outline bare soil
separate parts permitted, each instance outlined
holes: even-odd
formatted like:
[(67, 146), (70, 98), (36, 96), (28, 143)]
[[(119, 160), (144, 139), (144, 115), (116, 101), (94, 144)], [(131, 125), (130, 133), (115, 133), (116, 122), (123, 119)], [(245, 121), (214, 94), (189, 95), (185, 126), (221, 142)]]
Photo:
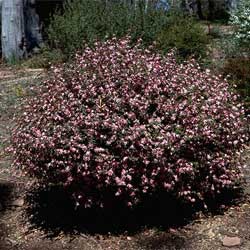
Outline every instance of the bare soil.
[[(213, 205), (213, 210), (202, 212), (186, 207), (172, 201), (148, 203), (134, 212), (128, 211), (118, 206), (111, 211), (76, 211), (66, 195), (58, 188), (38, 188), (29, 180), (19, 176), (11, 167), (11, 157), (4, 150), (8, 144), (10, 130), (13, 125), (13, 117), (23, 97), (28, 95), (30, 86), (39, 83), (45, 73), (41, 70), (18, 70), (5, 68), (0, 70), (0, 250), (59, 250), (63, 249), (74, 250), (104, 250), (108, 249), (115, 250), (225, 250), (250, 250), (250, 171), (246, 168), (246, 185), (244, 189), (244, 196), (231, 200), (228, 193)], [(225, 236), (233, 237), (235, 236), (241, 238), (241, 244), (230, 248), (222, 245)], [(245, 161), (250, 163), (250, 150), (246, 148)]]

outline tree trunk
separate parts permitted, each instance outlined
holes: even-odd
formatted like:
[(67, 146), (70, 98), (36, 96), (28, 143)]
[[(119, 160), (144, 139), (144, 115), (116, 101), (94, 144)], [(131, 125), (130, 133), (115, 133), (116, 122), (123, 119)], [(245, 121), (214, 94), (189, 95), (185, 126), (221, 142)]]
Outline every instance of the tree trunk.
[(3, 0), (2, 7), (2, 57), (8, 61), (14, 60), (18, 60), (24, 56), (25, 50), (25, 36), (24, 25), (23, 4), (23, 0)]
[(198, 16), (202, 21), (204, 19), (204, 15), (203, 14), (201, 0), (197, 0), (197, 12)]
[(25, 0), (24, 12), (25, 28), (25, 35), (27, 42), (27, 47), (28, 51), (32, 50), (35, 47), (39, 47), (43, 40), (42, 41), (42, 36), (39, 21), (39, 17), (36, 11), (36, 1), (34, 0)]
[(228, 9), (229, 10), (235, 10), (240, 2), (240, 0), (227, 0), (226, 2), (226, 6)]
[(197, 13), (197, 4), (195, 0), (183, 0), (179, 3), (181, 3), (181, 9), (182, 9), (188, 13), (190, 15), (196, 15)]
[(149, 3), (149, 0), (145, 0), (145, 12), (147, 12)]
[(209, 20), (213, 20), (214, 18), (215, 4), (214, 0), (208, 0), (208, 18)]

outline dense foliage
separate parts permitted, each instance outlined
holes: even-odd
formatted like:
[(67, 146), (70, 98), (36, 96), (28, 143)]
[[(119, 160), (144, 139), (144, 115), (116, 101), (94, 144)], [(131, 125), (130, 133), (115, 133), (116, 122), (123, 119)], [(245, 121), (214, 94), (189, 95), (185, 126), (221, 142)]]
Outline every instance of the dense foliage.
[(221, 41), (221, 50), (225, 54), (224, 59), (222, 63), (222, 73), (229, 76), (230, 82), (234, 84), (244, 103), (248, 113), (250, 112), (250, 44), (250, 2), (245, 0), (240, 0), (237, 7), (231, 13), (230, 23), (232, 31)]
[(226, 61), (223, 66), (223, 72), (224, 74), (229, 76), (230, 81), (234, 84), (244, 103), (247, 110), (247, 113), (250, 114), (250, 54), (247, 58), (247, 56), (242, 56), (241, 54), (241, 56), (229, 58)]
[(247, 138), (243, 108), (237, 101), (237, 97), (231, 90), (227, 82), (221, 78), (201, 70), (193, 60), (179, 66), (171, 53), (164, 57), (149, 50), (141, 49), (140, 44), (131, 47), (128, 38), (118, 40), (114, 38), (105, 42), (96, 42), (94, 48), (87, 47), (82, 54), (78, 54), (73, 64), (54, 68), (51, 76), (38, 91), (39, 97), (35, 97), (26, 104), (12, 138), (14, 157), (14, 165), (30, 176), (35, 177), (41, 182), (63, 185), (72, 195), (78, 204), (87, 207), (95, 205), (104, 206), (113, 199), (119, 199), (130, 207), (140, 202), (143, 197), (163, 192), (169, 193), (184, 201), (191, 202), (200, 202), (219, 193), (223, 190), (236, 187), (241, 178), (240, 164), (236, 160), (239, 151)]
[(121, 37), (129, 33), (134, 41), (140, 37), (142, 37), (145, 43), (152, 43), (157, 33), (166, 24), (167, 16), (164, 10), (160, 9), (155, 9), (151, 5), (147, 7), (147, 11), (145, 11), (146, 6), (144, 1), (138, 1), (139, 5), (129, 4), (129, 1), (113, 1), (91, 0), (76, 0), (72, 1), (67, 1), (64, 8), (63, 14), (59, 13), (53, 16), (50, 27), (48, 29), (48, 36), (50, 44), (53, 48), (61, 49), (63, 53), (70, 56), (78, 50), (83, 48), (84, 44), (84, 41), (89, 44), (93, 44), (96, 39), (103, 40), (113, 36)]
[(231, 23), (236, 26), (236, 31), (234, 35), (234, 38), (238, 45), (239, 46), (247, 47), (250, 51), (249, 41), (250, 43), (250, 5), (249, 1), (243, 0), (241, 0), (239, 5), (236, 11), (232, 12), (231, 15)]
[(162, 29), (159, 33), (157, 37), (157, 47), (162, 51), (166, 52), (176, 47), (178, 55), (181, 59), (185, 58), (192, 57), (199, 59), (205, 58), (207, 50), (208, 38), (207, 33), (206, 35), (205, 30), (193, 17), (186, 16), (177, 12), (177, 13), (170, 15), (167, 23)]
[(53, 16), (50, 26), (48, 30), (48, 35), (50, 47), (61, 50), (63, 54), (69, 57), (78, 50), (83, 49), (85, 42), (91, 46), (95, 40), (105, 40), (115, 35), (117, 37), (123, 37), (128, 34), (131, 36), (132, 41), (136, 42), (138, 38), (142, 38), (144, 44), (149, 45), (158, 42), (157, 48), (165, 52), (171, 48), (176, 47), (180, 56), (186, 58), (190, 56), (203, 57), (205, 53), (207, 41), (205, 32), (197, 22), (192, 18), (188, 17), (174, 9), (166, 11), (167, 6), (160, 4), (160, 1), (154, 1), (158, 4), (153, 4), (145, 5), (146, 1), (138, 1), (137, 5), (133, 4), (129, 1), (113, 1), (91, 0), (75, 0), (67, 2), (64, 8), (63, 14), (59, 13)]

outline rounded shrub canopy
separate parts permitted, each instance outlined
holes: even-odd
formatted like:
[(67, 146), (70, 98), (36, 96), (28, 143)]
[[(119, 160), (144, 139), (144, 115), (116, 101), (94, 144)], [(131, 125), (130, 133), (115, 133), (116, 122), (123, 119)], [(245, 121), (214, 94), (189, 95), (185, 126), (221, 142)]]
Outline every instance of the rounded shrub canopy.
[(87, 207), (94, 206), (103, 206), (115, 198), (131, 207), (141, 201), (143, 197), (165, 192), (189, 202), (203, 201), (206, 197), (212, 197), (225, 189), (236, 187), (241, 179), (240, 165), (237, 161), (237, 156), (247, 138), (243, 106), (237, 103), (237, 96), (232, 92), (228, 83), (223, 79), (199, 68), (193, 60), (182, 64), (177, 64), (172, 53), (164, 57), (148, 49), (141, 48), (140, 43), (134, 46), (129, 45), (131, 40), (127, 37), (119, 40), (114, 38), (105, 42), (97, 42), (93, 48), (86, 48), (82, 54), (78, 54), (73, 63), (54, 68), (50, 77), (38, 90), (38, 95), (28, 101), (12, 137), (14, 157), (14, 165), (23, 170), (27, 174), (42, 182), (64, 185), (65, 189), (70, 192), (78, 204)]

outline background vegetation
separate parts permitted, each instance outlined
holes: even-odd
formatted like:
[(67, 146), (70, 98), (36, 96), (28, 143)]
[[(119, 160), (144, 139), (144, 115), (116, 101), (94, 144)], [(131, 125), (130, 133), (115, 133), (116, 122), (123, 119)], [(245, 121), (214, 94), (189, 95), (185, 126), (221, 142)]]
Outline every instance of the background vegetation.
[(195, 19), (176, 9), (169, 11), (151, 4), (146, 9), (145, 2), (140, 2), (136, 9), (135, 6), (123, 1), (103, 1), (97, 0), (93, 1), (89, 0), (75, 0), (66, 3), (64, 7), (63, 14), (59, 13), (53, 16), (51, 23), (48, 29), (49, 46), (55, 49), (59, 49), (64, 55), (71, 56), (78, 50), (81, 50), (86, 44), (91, 45), (97, 40), (104, 40), (113, 36), (122, 37), (129, 34), (134, 42), (140, 38), (146, 46), (156, 42), (157, 48), (164, 52), (170, 51), (168, 50), (176, 47), (179, 57), (184, 58), (191, 56), (202, 59), (205, 55), (207, 40), (205, 32)]

